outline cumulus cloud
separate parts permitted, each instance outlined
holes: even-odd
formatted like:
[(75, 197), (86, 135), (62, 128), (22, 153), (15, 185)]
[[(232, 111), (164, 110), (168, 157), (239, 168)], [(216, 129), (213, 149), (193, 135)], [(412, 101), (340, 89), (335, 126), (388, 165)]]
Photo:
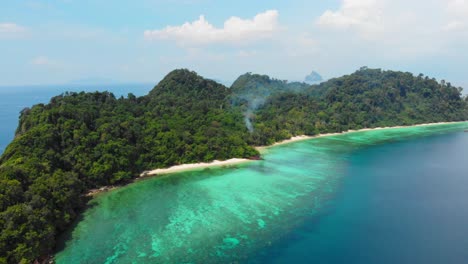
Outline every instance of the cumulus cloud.
[(7, 22), (3, 23), (0, 23), (0, 38), (13, 38), (21, 36), (26, 32), (26, 28), (15, 23)]
[(318, 19), (316, 23), (320, 26), (335, 29), (353, 29), (358, 30), (364, 33), (370, 33), (382, 31), (384, 27), (383, 14), (384, 14), (386, 1), (378, 0), (344, 0), (340, 8), (335, 11), (329, 10), (325, 11)]
[(468, 0), (438, 0), (430, 1), (384, 0), (342, 0), (340, 7), (336, 10), (327, 10), (317, 19), (316, 23), (319, 27), (335, 30), (354, 30), (358, 32), (363, 36), (391, 33), (397, 33), (407, 31), (422, 31), (435, 33), (440, 30), (456, 30), (464, 28), (468, 25)]
[(339, 38), (344, 38), (357, 43), (364, 41), (372, 43), (373, 47), (381, 47), (388, 53), (393, 50), (395, 55), (400, 56), (423, 55), (447, 52), (453, 43), (466, 43), (468, 39), (468, 0), (437, 0), (429, 1), (417, 0), (413, 1), (401, 0), (342, 0), (338, 9), (326, 11), (314, 22), (321, 29), (325, 29), (332, 34), (339, 31)]
[(275, 10), (270, 10), (258, 14), (252, 19), (244, 19), (237, 17), (232, 17), (225, 21), (223, 28), (218, 28), (208, 22), (204, 16), (200, 16), (198, 20), (191, 22), (187, 22), (179, 26), (169, 26), (160, 30), (147, 30), (143, 33), (146, 39), (172, 40), (184, 45), (193, 44), (199, 45), (217, 43), (243, 43), (271, 37), (279, 28), (278, 18), (280, 14)]
[(468, 14), (468, 1), (466, 0), (448, 0), (448, 3), (447, 8), (452, 14), (456, 14), (464, 16)]
[(468, 29), (468, 0), (449, 0), (447, 4), (446, 13), (447, 11), (448, 16), (450, 19), (444, 28), (445, 30), (450, 31), (460, 31)]

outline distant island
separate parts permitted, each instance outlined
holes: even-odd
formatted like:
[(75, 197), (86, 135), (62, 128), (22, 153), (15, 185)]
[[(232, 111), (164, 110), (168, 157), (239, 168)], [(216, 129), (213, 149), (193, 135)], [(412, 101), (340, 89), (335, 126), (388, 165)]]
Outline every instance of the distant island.
[(357, 129), (468, 120), (468, 98), (461, 95), (462, 89), (443, 81), (439, 82), (426, 76), (396, 71), (386, 71), (364, 67), (354, 73), (314, 85), (277, 80), (268, 76), (249, 73), (240, 76), (230, 88), (185, 69), (172, 71), (147, 95), (139, 97), (129, 93), (127, 97), (116, 97), (110, 92), (78, 93), (66, 93), (52, 98), (48, 104), (40, 104), (22, 110), (15, 138), (0, 159), (0, 263), (27, 263), (44, 258), (54, 250), (56, 236), (69, 227), (86, 204), (86, 194), (90, 189), (128, 182), (137, 177), (144, 171), (184, 164), (236, 158), (257, 159), (260, 154), (254, 147), (268, 145), (300, 135), (311, 136), (324, 133), (337, 133)]
[(323, 81), (323, 77), (318, 73), (316, 71), (312, 71), (309, 75), (306, 76), (304, 82), (310, 84), (317, 84)]

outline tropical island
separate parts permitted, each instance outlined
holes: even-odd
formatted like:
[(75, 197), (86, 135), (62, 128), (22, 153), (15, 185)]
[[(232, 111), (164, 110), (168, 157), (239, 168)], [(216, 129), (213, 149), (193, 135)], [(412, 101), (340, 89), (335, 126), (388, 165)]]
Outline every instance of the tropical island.
[(289, 82), (251, 73), (240, 76), (230, 88), (185, 69), (172, 71), (146, 96), (137, 97), (132, 94), (118, 98), (109, 92), (81, 93), (66, 93), (52, 98), (49, 104), (39, 104), (22, 111), (14, 140), (5, 151), (0, 160), (0, 263), (26, 263), (43, 258), (53, 251), (57, 236), (69, 227), (86, 205), (86, 193), (91, 189), (129, 182), (145, 171), (178, 165), (218, 160), (259, 158), (260, 153), (254, 147), (268, 145), (297, 136), (312, 136), (325, 133), (338, 133), (366, 128), (406, 126), (426, 123), (468, 121), (468, 97), (461, 97), (461, 89), (443, 81), (439, 82), (421, 74), (416, 76), (410, 73), (363, 68), (354, 73), (316, 85)]

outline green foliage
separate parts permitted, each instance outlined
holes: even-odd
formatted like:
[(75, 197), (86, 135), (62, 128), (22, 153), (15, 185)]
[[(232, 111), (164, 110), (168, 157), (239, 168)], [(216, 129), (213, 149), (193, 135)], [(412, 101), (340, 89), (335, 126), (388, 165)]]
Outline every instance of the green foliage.
[(229, 89), (212, 81), (205, 80), (196, 74), (186, 70), (178, 70), (171, 73), (146, 96), (138, 98), (131, 94), (126, 98), (116, 98), (112, 93), (68, 93), (52, 98), (48, 105), (40, 104), (22, 111), (15, 139), (7, 148), (0, 160), (0, 227), (2, 231), (0, 238), (0, 261), (11, 263), (28, 262), (51, 251), (57, 234), (68, 226), (76, 217), (84, 202), (82, 196), (87, 189), (128, 181), (145, 170), (201, 161), (223, 160), (235, 157), (246, 158), (258, 155), (257, 151), (246, 143), (247, 131), (242, 122), (242, 114), (228, 103)]
[[(40, 104), (22, 110), (15, 138), (0, 159), (0, 263), (27, 263), (50, 252), (54, 246), (56, 236), (74, 220), (85, 203), (83, 195), (88, 189), (128, 181), (145, 170), (166, 167), (179, 164), (235, 158), (247, 158), (259, 155), (252, 145), (267, 145), (297, 135), (311, 135), (327, 132), (336, 132), (367, 127), (402, 125), (430, 122), (468, 120), (468, 99), (460, 97), (460, 90), (444, 82), (439, 83), (422, 75), (415, 77), (409, 73), (375, 70), (363, 68), (355, 73), (313, 86), (276, 80), (263, 75), (246, 74), (240, 77), (230, 89), (187, 70), (174, 70), (156, 86), (147, 96), (139, 97), (129, 94), (127, 98), (116, 98), (112, 93), (68, 93), (52, 98), (49, 104)], [(251, 132), (246, 127), (250, 122)]]
[(280, 80), (272, 78), (266, 75), (262, 75), (249, 73), (245, 73), (247, 74), (242, 75), (231, 85), (231, 89), (235, 95), (243, 94), (248, 93), (255, 93), (262, 96), (267, 95), (283, 92), (299, 92), (305, 89), (310, 87), (307, 83), (293, 82), (289, 82), (285, 80)]
[(461, 96), (461, 88), (454, 87), (444, 81), (440, 83), (433, 79), (420, 75), (416, 77), (409, 73), (363, 68), (353, 74), (330, 80), (297, 93), (282, 93), (271, 96), (252, 118), (254, 125), (254, 132), (250, 140), (250, 144), (262, 145), (288, 138), (292, 135), (313, 135), (318, 133), (339, 132), (355, 129), (404, 125), (409, 125), (434, 122), (468, 120), (468, 103)]
[(290, 84), (288, 81), (275, 79), (265, 75), (247, 73), (242, 75), (232, 84), (231, 88), (232, 94), (230, 99), (233, 105), (241, 105), (250, 108), (250, 110), (255, 110), (262, 105), (268, 97), (274, 94), (289, 92), (294, 93), (300, 92), (310, 87), (307, 83), (291, 82)]

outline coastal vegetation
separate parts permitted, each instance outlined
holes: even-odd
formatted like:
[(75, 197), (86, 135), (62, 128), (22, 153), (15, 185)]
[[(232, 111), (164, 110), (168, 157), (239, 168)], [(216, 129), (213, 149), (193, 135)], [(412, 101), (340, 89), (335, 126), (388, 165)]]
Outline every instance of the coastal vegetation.
[(176, 70), (170, 73), (146, 96), (137, 97), (132, 94), (118, 98), (109, 92), (81, 93), (66, 93), (52, 98), (48, 104), (41, 104), (22, 110), (15, 138), (0, 159), (0, 263), (26, 263), (45, 256), (54, 249), (56, 236), (62, 232), (75, 220), (86, 203), (84, 194), (90, 189), (113, 184), (125, 183), (138, 176), (142, 171), (182, 164), (234, 158), (251, 158), (260, 155), (253, 146), (266, 145), (298, 135), (309, 135), (383, 126), (409, 125), (433, 122), (468, 120), (468, 99), (461, 96), (461, 90), (444, 81), (439, 82), (423, 75), (415, 76), (409, 73), (363, 68), (354, 73), (313, 86), (302, 83), (290, 83), (251, 73), (243, 75), (229, 88), (187, 70)]
[(414, 76), (410, 73), (390, 71), (385, 71), (364, 67), (352, 74), (330, 80), (319, 85), (311, 86), (299, 92), (276, 93), (269, 97), (262, 107), (250, 116), (254, 127), (250, 143), (254, 145), (269, 145), (275, 142), (298, 135), (314, 135), (322, 133), (329, 133), (368, 128), (396, 126), (448, 121), (468, 120), (467, 101), (461, 95), (462, 88), (458, 88), (445, 81), (440, 82), (423, 75)]

